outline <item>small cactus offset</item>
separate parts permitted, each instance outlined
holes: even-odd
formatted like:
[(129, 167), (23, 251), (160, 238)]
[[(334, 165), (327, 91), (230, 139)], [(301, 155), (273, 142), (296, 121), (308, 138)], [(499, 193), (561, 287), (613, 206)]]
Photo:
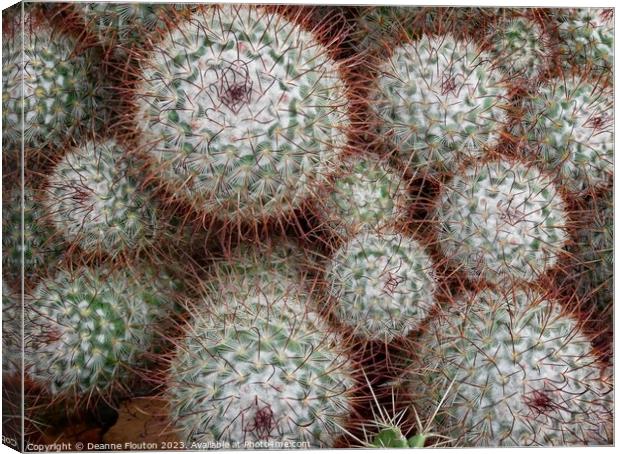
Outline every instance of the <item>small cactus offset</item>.
[(395, 169), (388, 164), (369, 158), (352, 159), (345, 163), (343, 174), (336, 176), (328, 196), (321, 207), (323, 218), (327, 218), (327, 223), (339, 233), (344, 234), (353, 234), (364, 228), (380, 229), (406, 218), (410, 197), (407, 190), (407, 180)]
[(507, 160), (493, 160), (467, 167), (444, 187), (436, 211), (439, 233), (439, 243), (445, 255), (473, 279), (481, 278), (496, 283), (513, 280), (534, 281), (544, 272), (554, 266), (568, 238), (568, 221), (566, 204), (550, 178), (534, 166)]
[(434, 303), (433, 293), (435, 288), (434, 273), (431, 260), (421, 245), (414, 240), (399, 234), (386, 232), (380, 234), (364, 230), (335, 252), (328, 265), (325, 275), (325, 280), (334, 302), (333, 312), (340, 321), (349, 326), (359, 335), (388, 342), (395, 337), (404, 336), (417, 329), (428, 314)]
[(45, 204), (52, 221), (69, 243), (77, 243), (86, 252), (103, 252), (112, 256), (130, 250), (143, 250), (153, 246), (155, 234), (158, 228), (155, 209), (147, 194), (139, 189), (135, 173), (136, 163), (126, 157), (127, 153), (114, 139), (102, 143), (89, 142), (78, 148), (69, 151), (55, 168), (49, 178)]
[[(9, 143), (29, 147), (48, 153), (47, 146), (62, 145), (68, 140), (77, 140), (90, 129), (94, 129), (106, 116), (105, 107), (102, 103), (102, 89), (93, 77), (95, 65), (86, 53), (77, 50), (77, 42), (52, 26), (34, 4), (25, 7), (25, 15), (8, 13), (13, 24), (3, 34), (3, 137)], [(20, 32), (22, 24), (24, 33)]]
[(507, 90), (504, 85), (504, 75), (495, 69), (492, 57), (479, 49), (475, 43), (461, 40), (448, 36), (426, 36), (396, 48), (388, 61), (378, 65), (380, 74), (370, 101), (371, 108), (376, 115), (380, 134), (386, 137), (405, 162), (414, 167), (444, 172), (453, 171), (462, 159), (480, 156), (485, 148), (492, 148), (497, 144), (506, 119), (505, 109)]
[(443, 421), (439, 429), (461, 446), (560, 446), (568, 444), (608, 444), (613, 397), (591, 344), (572, 318), (562, 314), (557, 305), (533, 291), (524, 289), (511, 289), (504, 292), (486, 290), (474, 296), (467, 295), (433, 321), (427, 332), (420, 340), (418, 356), (412, 375), (412, 400), (427, 412), (433, 412), (439, 403), (443, 402), (437, 417)]
[(613, 77), (614, 20), (613, 16), (614, 12), (613, 8), (575, 8), (567, 10), (561, 10), (555, 14), (559, 23), (558, 30), (560, 38), (560, 51), (564, 66), (568, 68), (574, 67), (580, 70), (587, 69), (605, 77)]
[[(330, 334), (326, 325), (309, 307), (310, 301), (299, 285), (283, 274), (278, 276), (278, 269), (262, 270), (241, 265), (238, 279), (208, 281), (203, 300), (191, 306), (192, 319), (187, 326), (185, 338), (181, 341), (170, 366), (168, 391), (171, 400), (172, 418), (190, 448), (207, 448), (209, 442), (218, 441), (239, 447), (279, 447), (273, 443), (304, 443), (295, 447), (315, 447), (330, 446), (341, 432), (351, 409), (350, 393), (353, 387), (352, 366), (338, 345), (337, 337)], [(273, 273), (270, 280), (261, 279), (265, 272)], [(251, 285), (238, 285), (241, 280)], [(258, 271), (259, 279), (251, 278)]]
[(26, 299), (25, 372), (35, 381), (40, 383), (53, 395), (71, 399), (79, 398), (106, 397), (114, 391), (121, 391), (134, 370), (142, 364), (143, 356), (149, 351), (153, 337), (153, 325), (172, 306), (168, 297), (172, 284), (165, 276), (155, 273), (140, 274), (133, 270), (96, 269), (81, 267), (73, 273), (62, 270), (55, 277), (44, 280)]
[(539, 162), (551, 171), (559, 173), (562, 183), (572, 191), (578, 191), (605, 186), (613, 175), (613, 98), (611, 89), (602, 87), (576, 77), (565, 76), (554, 80), (542, 86), (526, 100), (522, 125), (529, 152), (528, 157)]
[(328, 55), (328, 51), (311, 32), (268, 10), (247, 6), (213, 6), (194, 14), (170, 32), (142, 64), (141, 82), (135, 92), (139, 109), (137, 125), (142, 132), (155, 168), (166, 186), (176, 194), (185, 196), (197, 209), (227, 220), (254, 222), (258, 219), (280, 217), (299, 207), (302, 202), (311, 197), (333, 167), (346, 140), (345, 132), (348, 122), (348, 103), (338, 66)]

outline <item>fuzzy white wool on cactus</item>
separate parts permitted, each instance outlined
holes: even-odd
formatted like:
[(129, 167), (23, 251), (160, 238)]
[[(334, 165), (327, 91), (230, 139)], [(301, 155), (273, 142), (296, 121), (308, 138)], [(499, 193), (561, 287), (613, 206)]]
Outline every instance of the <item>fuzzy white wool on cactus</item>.
[(137, 90), (137, 100), (140, 111), (137, 121), (151, 156), (164, 182), (173, 192), (184, 196), (198, 208), (225, 219), (248, 220), (278, 216), (290, 212), (311, 196), (332, 169), (346, 141), (345, 130), (348, 124), (348, 103), (337, 65), (328, 55), (327, 49), (310, 33), (281, 16), (255, 6), (226, 6), (209, 8), (180, 23), (156, 48), (142, 64), (141, 82)]
[(337, 340), (317, 316), (306, 310), (295, 285), (266, 286), (254, 291), (229, 294), (223, 302), (221, 293), (208, 293), (203, 303), (209, 303), (206, 316), (195, 310), (186, 334), (171, 365), (168, 391), (171, 397), (173, 420), (189, 443), (202, 443), (215, 440), (233, 443), (268, 443), (303, 442), (309, 447), (331, 446), (351, 410), (349, 394), (353, 384), (351, 365), (338, 347)]
[(494, 67), (492, 56), (481, 50), (472, 42), (466, 42), (447, 36), (426, 36), (396, 48), (390, 58), (378, 67), (379, 76), (371, 96), (371, 106), (378, 118), (380, 133), (391, 141), (402, 159), (415, 167), (427, 167), (433, 170), (452, 171), (462, 158), (480, 156), (486, 148), (490, 148), (497, 144), (500, 132), (506, 120), (505, 103), (508, 92), (503, 83), (503, 74)]
[(49, 178), (45, 204), (52, 221), (69, 242), (75, 242), (87, 252), (100, 251), (113, 255), (132, 249), (142, 249), (152, 245), (157, 226), (155, 209), (147, 195), (140, 190), (135, 176), (130, 172), (134, 162), (126, 157), (123, 148), (114, 141), (110, 140), (102, 143), (88, 142), (80, 148), (72, 149), (58, 164)]
[(489, 290), (462, 298), (432, 321), (428, 330), (421, 339), (411, 378), (412, 396), (418, 408), (425, 416), (434, 414), (439, 403), (443, 402), (437, 415), (441, 432), (462, 446), (559, 446), (609, 443), (613, 404), (611, 389), (589, 340), (580, 330), (574, 319), (562, 313), (559, 306), (531, 290), (512, 289), (500, 292)]
[(361, 232), (336, 252), (331, 259), (325, 274), (325, 278), (334, 300), (334, 313), (340, 321), (352, 327), (356, 333), (366, 337), (388, 341), (417, 329), (428, 314), (434, 303), (435, 280), (431, 260), (422, 247), (414, 240), (393, 232), (377, 233), (366, 230)]
[(510, 282), (514, 279), (532, 281), (556, 263), (559, 254), (568, 238), (566, 207), (561, 194), (557, 190), (551, 179), (536, 167), (506, 160), (496, 160), (469, 166), (454, 177), (443, 190), (436, 211), (436, 218), (439, 224), (439, 241), (445, 255), (463, 269), (474, 279), (482, 278), (495, 283)]

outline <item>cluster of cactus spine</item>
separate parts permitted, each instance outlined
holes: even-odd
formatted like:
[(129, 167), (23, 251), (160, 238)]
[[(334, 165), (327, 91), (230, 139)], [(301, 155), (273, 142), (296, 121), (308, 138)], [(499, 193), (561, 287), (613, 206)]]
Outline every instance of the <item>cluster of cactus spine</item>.
[[(133, 368), (139, 367), (150, 347), (153, 335), (152, 328), (156, 320), (172, 306), (167, 297), (169, 280), (156, 273), (146, 273), (138, 279), (134, 270), (81, 267), (74, 272), (61, 270), (54, 277), (43, 280), (27, 298), (25, 349), (25, 371), (32, 379), (46, 386), (51, 394), (69, 398), (103, 396), (126, 385)], [(151, 279), (158, 282), (147, 284)]]
[(250, 252), (247, 256), (237, 254), (234, 261), (222, 264), (215, 279), (206, 282), (202, 300), (190, 306), (191, 320), (169, 368), (168, 393), (170, 397), (173, 419), (190, 446), (200, 447), (213, 440), (234, 444), (259, 443), (307, 443), (306, 447), (331, 446), (342, 429), (351, 410), (350, 393), (353, 387), (352, 366), (339, 346), (337, 337), (329, 333), (327, 326), (310, 307), (311, 302), (299, 283), (291, 278), (295, 273), (283, 263), (273, 266), (269, 260), (263, 268)]
[(457, 39), (452, 36), (432, 36), (426, 35), (418, 40), (409, 42), (396, 48), (388, 60), (378, 65), (379, 76), (370, 100), (371, 106), (377, 117), (379, 132), (391, 142), (401, 158), (415, 168), (422, 168), (437, 171), (453, 171), (461, 159), (477, 157), (483, 154), (485, 148), (491, 148), (496, 145), (506, 119), (505, 108), (507, 93), (504, 83), (504, 75), (495, 69), (492, 57), (479, 49), (475, 43)]
[(438, 415), (443, 433), (462, 446), (562, 446), (568, 444), (607, 444), (611, 420), (612, 396), (602, 368), (589, 340), (570, 316), (562, 314), (558, 305), (532, 290), (513, 288), (503, 292), (488, 290), (465, 296), (433, 320), (428, 330), (420, 340), (418, 355), (411, 377), (412, 400), (420, 405), (421, 411), (433, 412), (439, 402), (443, 402)]
[(165, 185), (192, 202), (197, 209), (228, 220), (250, 220), (277, 217), (299, 207), (325, 179), (346, 141), (345, 129), (348, 122), (348, 103), (337, 64), (329, 58), (327, 49), (309, 32), (275, 13), (246, 6), (210, 7), (184, 21), (159, 43), (141, 65), (141, 82), (136, 90), (138, 109), (137, 126), (142, 133), (150, 156)]
[(564, 76), (553, 80), (541, 87), (525, 101), (524, 112), (521, 127), (528, 146), (528, 157), (532, 158), (551, 171), (559, 172), (562, 183), (572, 191), (578, 191), (605, 186), (613, 173), (613, 99), (611, 89), (605, 88), (577, 77)]
[(439, 243), (446, 256), (464, 270), (473, 279), (482, 278), (495, 283), (514, 280), (534, 281), (544, 272), (555, 264), (568, 238), (568, 216), (562, 195), (556, 188), (551, 178), (540, 171), (537, 167), (501, 159), (496, 159), (467, 167), (444, 187), (435, 215), (439, 225)]
[(434, 302), (434, 273), (431, 260), (421, 245), (414, 240), (396, 233), (363, 231), (357, 235), (335, 252), (325, 272), (325, 280), (334, 299), (334, 312), (337, 318), (346, 324), (351, 326), (356, 334), (388, 342), (395, 337), (404, 336), (411, 331), (415, 331), (428, 314)]
[(381, 229), (405, 218), (410, 197), (407, 190), (407, 181), (398, 171), (387, 164), (371, 158), (356, 158), (345, 163), (343, 173), (337, 176), (330, 188), (330, 192), (322, 207), (323, 211), (322, 215), (327, 218), (327, 222), (341, 234), (355, 233), (362, 229)]
[(15, 11), (8, 13), (13, 23), (3, 35), (3, 136), (9, 143), (20, 144), (47, 152), (50, 145), (61, 145), (69, 138), (76, 139), (83, 135), (88, 128), (92, 128), (104, 118), (101, 88), (93, 79), (94, 65), (86, 53), (77, 50), (77, 43), (70, 37), (58, 32), (34, 6), (26, 6), (23, 16)]
[(157, 228), (155, 208), (147, 195), (140, 190), (136, 178), (132, 173), (136, 163), (127, 157), (127, 153), (114, 139), (102, 143), (88, 142), (80, 147), (69, 151), (57, 165), (49, 177), (45, 204), (52, 221), (69, 243), (77, 244), (86, 252), (102, 251), (113, 256), (125, 251), (135, 249), (146, 249), (152, 245)]

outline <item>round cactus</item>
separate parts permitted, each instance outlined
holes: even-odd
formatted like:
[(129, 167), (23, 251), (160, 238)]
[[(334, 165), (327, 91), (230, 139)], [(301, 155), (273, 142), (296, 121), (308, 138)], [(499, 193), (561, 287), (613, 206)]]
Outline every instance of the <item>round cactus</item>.
[(566, 67), (574, 66), (580, 69), (586, 68), (604, 76), (612, 77), (613, 71), (614, 24), (613, 15), (613, 9), (593, 8), (577, 8), (568, 10), (562, 10), (558, 13), (560, 45), (560, 52), (563, 57), (563, 62)]
[(350, 391), (353, 385), (351, 365), (339, 349), (337, 340), (315, 314), (304, 309), (305, 297), (295, 284), (284, 284), (280, 282), (257, 283), (252, 292), (216, 282), (209, 285), (201, 308), (193, 308), (194, 316), (172, 362), (169, 373), (169, 391), (173, 420), (190, 446), (203, 449), (211, 441), (233, 444), (231, 447), (283, 447), (276, 443), (305, 443), (301, 447), (331, 446), (351, 410)]
[(442, 401), (436, 420), (442, 421), (436, 426), (458, 446), (555, 446), (608, 443), (613, 397), (589, 340), (581, 332), (572, 318), (562, 315), (558, 306), (530, 290), (513, 289), (504, 293), (487, 290), (460, 300), (435, 319), (419, 342), (419, 353), (412, 376), (412, 397), (423, 416), (432, 415)]
[(425, 23), (428, 21), (427, 14), (424, 8), (414, 7), (405, 7), (383, 6), (374, 5), (361, 8), (356, 18), (355, 27), (352, 33), (353, 42), (356, 49), (363, 51), (372, 50), (389, 42), (403, 35), (410, 38), (414, 37), (416, 30), (413, 25), (420, 22)]
[(529, 149), (533, 155), (543, 166), (555, 172), (559, 171), (562, 183), (571, 191), (578, 191), (607, 184), (613, 174), (613, 94), (611, 89), (602, 89), (585, 81), (567, 77), (552, 80), (549, 84), (539, 88), (526, 102), (522, 127), (529, 143)]
[(340, 321), (352, 327), (357, 334), (370, 338), (388, 341), (417, 329), (428, 314), (434, 302), (435, 281), (431, 260), (424, 250), (416, 241), (397, 234), (362, 232), (335, 253), (326, 269), (325, 280), (334, 299), (333, 313)]
[(46, 220), (40, 202), (34, 197), (34, 193), (29, 187), (24, 187), (23, 200), (21, 190), (14, 190), (3, 200), (2, 247), (3, 272), (5, 276), (21, 282), (22, 268), (26, 279), (30, 279), (38, 273), (45, 274), (47, 267), (53, 267), (62, 254), (65, 245)]
[(23, 136), (23, 144), (38, 150), (51, 145), (60, 145), (69, 138), (78, 139), (88, 127), (93, 127), (101, 121), (102, 94), (93, 77), (93, 66), (86, 53), (76, 52), (76, 43), (70, 38), (53, 29), (35, 6), (27, 7), (23, 22), (23, 34), (20, 14), (10, 16), (15, 24), (3, 34), (2, 68), (3, 74), (3, 136), (9, 143), (21, 145)]
[(340, 234), (354, 233), (363, 228), (373, 228), (380, 229), (406, 217), (410, 197), (407, 191), (407, 183), (404, 178), (388, 165), (373, 159), (356, 159), (348, 162), (344, 169), (343, 175), (336, 178), (326, 199), (321, 207), (323, 211), (322, 216), (327, 218), (327, 223), (335, 228)]
[[(132, 368), (140, 366), (143, 355), (149, 351), (153, 337), (152, 326), (170, 305), (167, 290), (173, 288), (165, 276), (147, 272), (138, 279), (134, 270), (124, 270), (92, 269), (84, 267), (72, 274), (67, 271), (60, 271), (55, 277), (42, 281), (27, 299), (25, 349), (26, 373), (34, 380), (44, 385), (52, 394), (71, 398), (96, 395), (104, 395), (124, 385), (131, 375)], [(151, 281), (156, 283), (144, 284)]]
[(124, 150), (114, 140), (100, 143), (89, 142), (84, 145), (69, 152), (56, 167), (49, 179), (45, 204), (52, 220), (68, 241), (78, 243), (86, 252), (103, 251), (113, 256), (123, 251), (134, 249), (144, 249), (152, 245), (156, 227), (155, 209), (146, 195), (139, 190), (135, 176), (131, 175), (132, 162), (124, 157)]
[(510, 76), (520, 76), (528, 79), (532, 79), (538, 76), (544, 68), (548, 52), (546, 48), (546, 37), (541, 27), (536, 23), (524, 17), (517, 17), (501, 21), (492, 27), (490, 38), (493, 53), (501, 68)]
[(506, 115), (503, 106), (507, 93), (502, 80), (502, 73), (494, 69), (491, 56), (481, 51), (471, 42), (460, 41), (451, 36), (426, 36), (396, 48), (388, 61), (378, 67), (380, 75), (371, 98), (371, 106), (376, 114), (380, 133), (390, 140), (403, 160), (415, 167), (422, 167), (444, 172), (453, 170), (461, 158), (479, 156), (485, 148), (496, 146)]
[(436, 213), (439, 229), (440, 244), (447, 257), (453, 260), (474, 279), (481, 277), (495, 283), (514, 279), (533, 281), (542, 273), (556, 263), (558, 255), (568, 237), (566, 208), (561, 195), (556, 189), (550, 178), (535, 167), (516, 162), (497, 160), (467, 167), (444, 188)]
[(279, 15), (260, 8), (245, 6), (209, 7), (182, 22), (165, 37), (142, 63), (141, 81), (136, 96), (139, 111), (137, 122), (154, 165), (163, 182), (175, 194), (185, 196), (196, 208), (226, 220), (249, 221), (280, 216), (290, 212), (311, 196), (333, 166), (346, 142), (345, 130), (348, 124), (348, 103), (336, 63), (330, 60), (327, 50), (313, 35)]

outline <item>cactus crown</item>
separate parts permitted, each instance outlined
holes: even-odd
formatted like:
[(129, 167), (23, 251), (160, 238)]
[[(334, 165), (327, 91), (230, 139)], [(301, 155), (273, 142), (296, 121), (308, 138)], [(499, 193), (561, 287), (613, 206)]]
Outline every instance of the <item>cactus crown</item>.
[(560, 313), (560, 308), (529, 289), (500, 292), (488, 290), (462, 300), (432, 322), (429, 330), (420, 341), (420, 354), (414, 377), (423, 393), (416, 402), (427, 405), (427, 411), (433, 411), (445, 389), (450, 389), (438, 416), (443, 431), (463, 446), (531, 445), (606, 444), (605, 425), (610, 423), (612, 399), (601, 377), (601, 370), (588, 339), (579, 331), (573, 319)]
[(338, 319), (352, 327), (356, 333), (366, 337), (390, 341), (393, 337), (403, 336), (416, 329), (429, 312), (433, 304), (435, 284), (431, 260), (420, 245), (415, 241), (398, 234), (388, 233), (380, 234), (364, 231), (353, 238), (334, 254), (324, 276), (334, 299), (334, 312)]
[(555, 172), (559, 169), (562, 183), (574, 192), (607, 184), (613, 172), (613, 97), (610, 89), (601, 88), (576, 78), (565, 77), (553, 80), (548, 84), (540, 88), (527, 100), (523, 123), (535, 158), (547, 168)]
[(348, 124), (348, 104), (336, 64), (331, 61), (325, 48), (312, 35), (277, 14), (252, 7), (225, 6), (208, 8), (183, 22), (162, 41), (143, 64), (142, 82), (138, 92), (139, 115), (138, 126), (145, 134), (148, 143), (156, 142), (148, 151), (165, 175), (166, 182), (195, 203), (197, 207), (227, 219), (250, 219), (276, 216), (296, 208), (323, 179), (346, 140), (342, 128)]
[(497, 160), (468, 167), (454, 178), (444, 189), (436, 214), (440, 227), (440, 244), (446, 256), (463, 267), (472, 278), (481, 277), (497, 284), (508, 278), (532, 281), (556, 263), (558, 255), (568, 238), (566, 209), (562, 197), (550, 179), (535, 167), (503, 160)]
[(65, 155), (50, 177), (46, 204), (53, 221), (69, 242), (77, 242), (86, 252), (103, 251), (113, 256), (122, 251), (147, 247), (152, 244), (156, 228), (155, 210), (148, 199), (139, 189), (136, 179), (131, 173), (132, 162), (124, 158), (124, 151), (114, 140), (101, 143), (89, 142)]
[(67, 396), (88, 396), (92, 394), (105, 394), (129, 378), (131, 368), (140, 364), (141, 357), (149, 348), (152, 334), (149, 328), (167, 303), (160, 276), (151, 275), (147, 278), (158, 280), (157, 285), (148, 286), (141, 283), (127, 270), (110, 271), (81, 268), (76, 274), (61, 270), (53, 279), (43, 280), (28, 298), (27, 329), (25, 348), (26, 371), (33, 379), (46, 385), (52, 394)]
[(505, 117), (503, 105), (507, 92), (503, 85), (501, 73), (495, 70), (491, 56), (479, 50), (474, 43), (457, 40), (451, 36), (425, 36), (420, 39), (407, 43), (395, 49), (390, 59), (379, 66), (380, 75), (370, 104), (378, 117), (380, 133), (390, 139), (404, 160), (414, 166), (422, 166), (442, 171), (453, 170), (460, 158), (479, 156), (484, 148), (496, 145)]

